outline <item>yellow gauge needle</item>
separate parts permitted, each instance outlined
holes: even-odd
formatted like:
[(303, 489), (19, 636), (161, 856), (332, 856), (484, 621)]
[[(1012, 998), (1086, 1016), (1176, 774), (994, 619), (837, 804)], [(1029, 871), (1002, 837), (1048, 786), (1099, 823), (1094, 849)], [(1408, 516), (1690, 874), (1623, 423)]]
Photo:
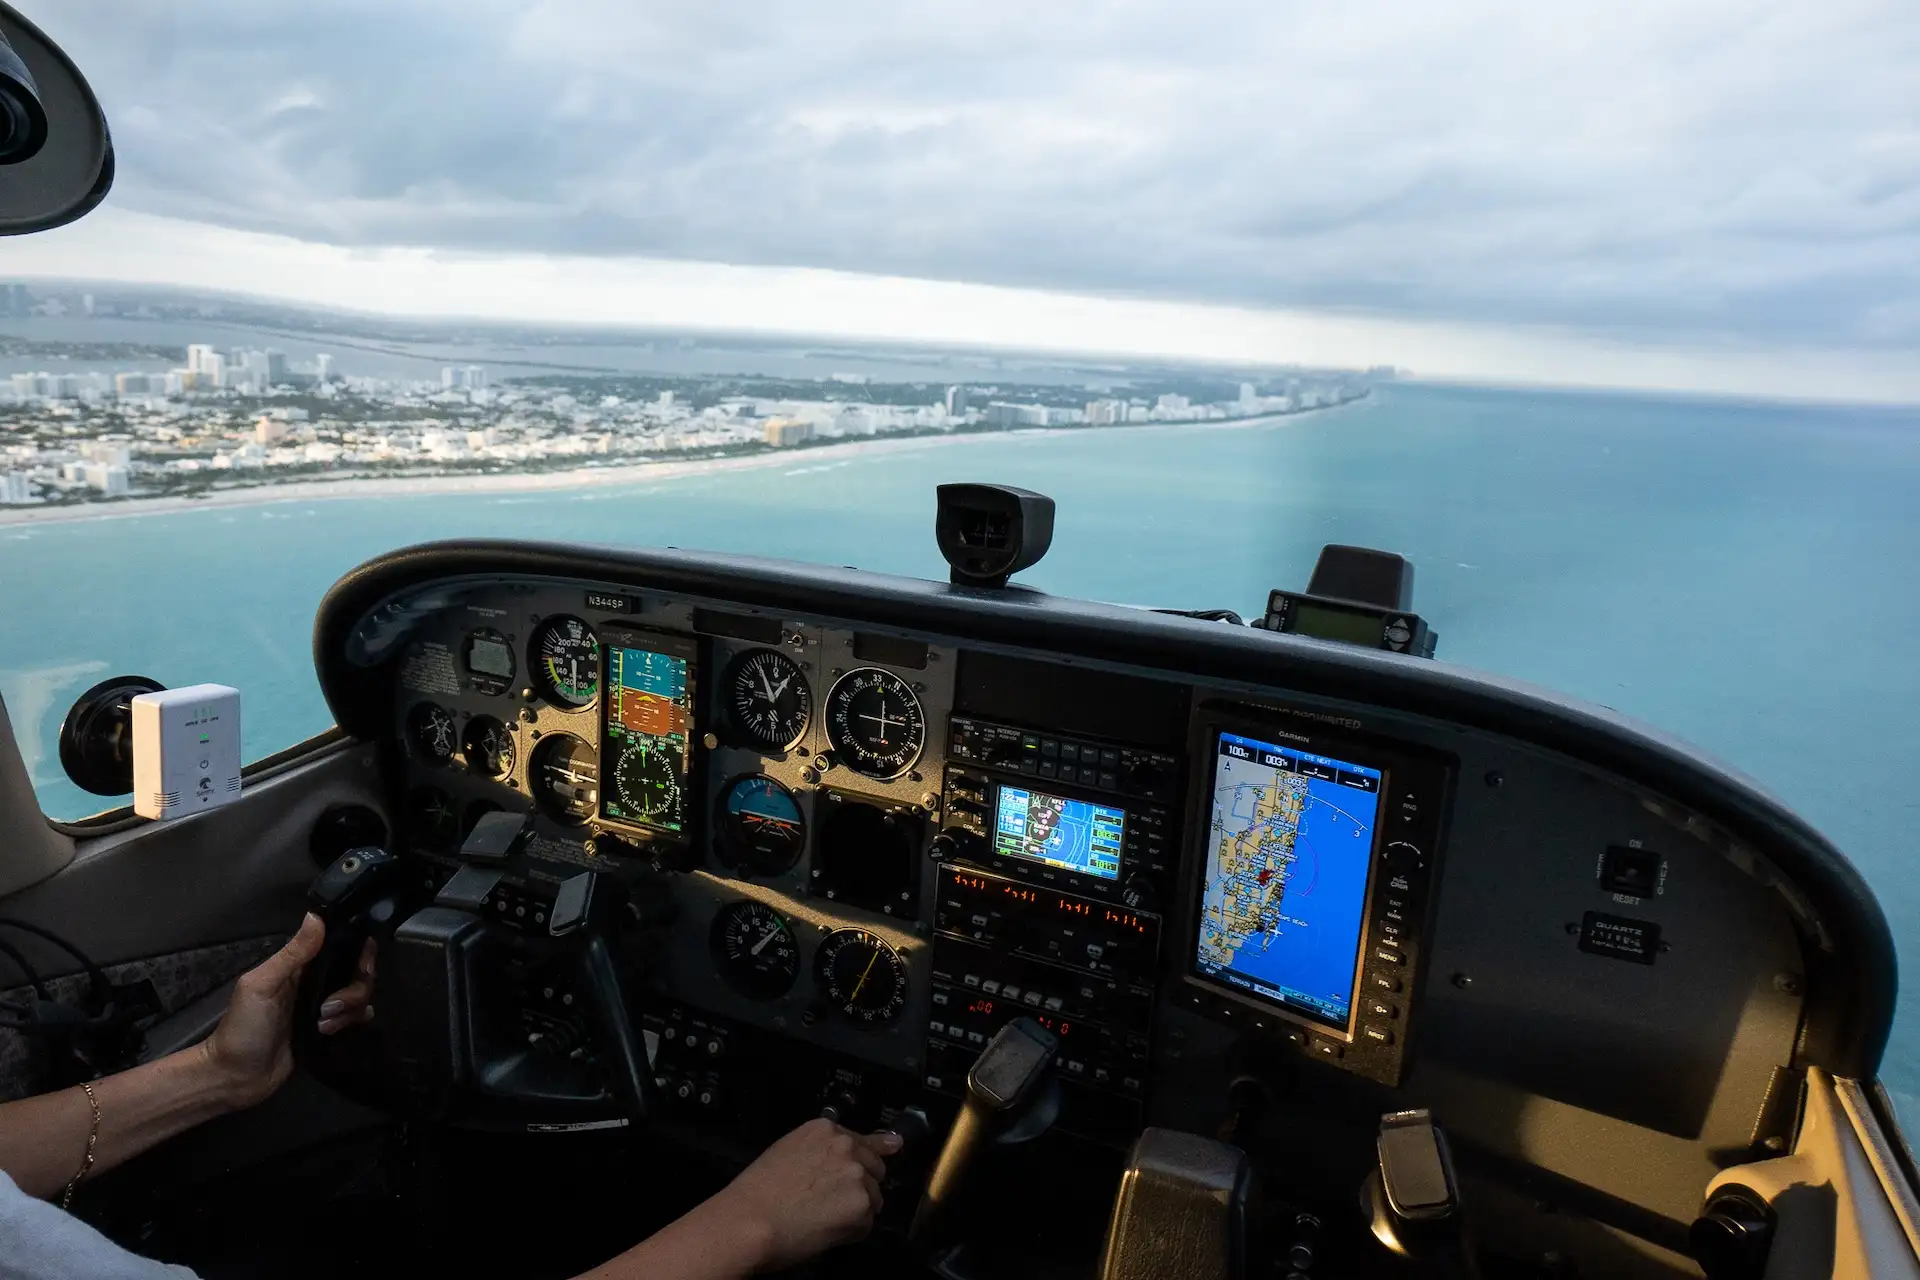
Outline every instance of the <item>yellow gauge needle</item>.
[(862, 973), (849, 997), (849, 1004), (856, 1003), (861, 992), (877, 960), (880, 953), (879, 947), (876, 945), (870, 957), (868, 964)]

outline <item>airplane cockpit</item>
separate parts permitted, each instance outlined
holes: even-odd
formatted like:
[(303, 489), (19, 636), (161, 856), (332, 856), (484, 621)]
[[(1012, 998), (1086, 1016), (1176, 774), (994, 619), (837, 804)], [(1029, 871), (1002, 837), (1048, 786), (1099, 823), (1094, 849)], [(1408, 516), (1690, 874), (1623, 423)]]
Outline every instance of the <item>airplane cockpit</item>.
[[(943, 486), (937, 530), (949, 583), (695, 552), (472, 541), (410, 547), (360, 566), (319, 602), (313, 657), (338, 733), (301, 753), (207, 785), (239, 797), (159, 823), (126, 816), (71, 835), (38, 824), (16, 751), (0, 757), (9, 831), (0, 912), (56, 932), (101, 966), (190, 954), (201, 996), (254, 955), (232, 940), (286, 931), (309, 904), (330, 924), (308, 1001), (373, 937), (381, 955), (372, 1027), (296, 1041), (308, 1100), (274, 1160), (354, 1149), (411, 1226), (405, 1265), (552, 1274), (811, 1116), (902, 1134), (878, 1231), (816, 1274), (992, 1276), (1900, 1275), (1913, 1266), (1909, 1157), (1873, 1077), (1892, 1016), (1893, 952), (1878, 906), (1844, 859), (1797, 818), (1738, 777), (1609, 713), (1438, 662), (1399, 555), (1329, 546), (1307, 591), (1276, 590), (1255, 624), (1051, 597), (1008, 580), (1044, 553), (1055, 513), (1042, 496), (999, 486)], [(69, 767), (124, 782), (126, 685), (108, 681), (69, 716)], [(246, 1163), (217, 1135), (125, 1180), (181, 1212)], [(162, 1002), (146, 1053), (206, 1031), (204, 1004)]]
[[(212, 1118), (66, 1193), (74, 1212), (127, 1249), (214, 1276), (577, 1275), (674, 1220), (803, 1123), (897, 1134), (873, 1233), (782, 1274), (1008, 1280), (1343, 1280), (1350, 1277), (1902, 1277), (1920, 1275), (1916, 1167), (1878, 1073), (1895, 1013), (1894, 943), (1874, 894), (1836, 847), (1748, 779), (1614, 712), (1446, 662), (1412, 590), (1421, 548), (1325, 547), (1310, 582), (1277, 586), (1249, 617), (1057, 597), (1020, 583), (1073, 512), (1023, 488), (940, 486), (932, 529), (946, 581), (692, 550), (473, 539), (410, 545), (360, 564), (316, 602), (312, 662), (334, 729), (244, 767), (237, 747), (242, 702), (207, 645), (206, 684), (170, 690), (137, 673), (101, 680), (74, 702), (58, 735), (61, 769), (82, 791), (131, 804), (71, 823), (44, 817), (15, 725), (0, 711), (0, 1102), (76, 1087), (207, 1042), (239, 979), (318, 914), (326, 941), (298, 984), (289, 1083), (247, 1115)], [(115, 167), (104, 117), (66, 56), (0, 3), (0, 234), (59, 226), (100, 203)], [(370, 1019), (321, 1036), (327, 999), (374, 955)], [(168, 600), (186, 626), (222, 626), (183, 589)]]

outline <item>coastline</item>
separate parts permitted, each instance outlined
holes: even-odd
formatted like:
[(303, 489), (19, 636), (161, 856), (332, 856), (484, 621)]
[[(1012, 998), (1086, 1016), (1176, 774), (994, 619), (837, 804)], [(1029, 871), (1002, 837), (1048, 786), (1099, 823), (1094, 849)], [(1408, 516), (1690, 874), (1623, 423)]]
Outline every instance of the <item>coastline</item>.
[(271, 482), (218, 491), (199, 497), (150, 497), (43, 508), (23, 507), (0, 509), (0, 527), (33, 526), (77, 521), (121, 519), (213, 509), (229, 509), (286, 503), (423, 494), (501, 494), (621, 486), (821, 461), (960, 445), (972, 441), (1140, 429), (1231, 430), (1274, 425), (1371, 402), (1370, 394), (1337, 405), (1219, 421), (1125, 424), (1089, 427), (1048, 427), (885, 438), (872, 437), (759, 453), (538, 472), (379, 477)]

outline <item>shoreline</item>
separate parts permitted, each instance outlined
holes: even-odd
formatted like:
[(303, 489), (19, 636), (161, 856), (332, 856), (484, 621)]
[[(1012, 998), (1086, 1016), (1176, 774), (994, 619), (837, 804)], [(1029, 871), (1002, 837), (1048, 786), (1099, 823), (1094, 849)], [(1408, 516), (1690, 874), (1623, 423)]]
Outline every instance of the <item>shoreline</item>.
[(1142, 429), (1225, 430), (1275, 425), (1370, 402), (1369, 395), (1335, 405), (1219, 421), (1120, 424), (1090, 427), (1043, 427), (887, 438), (873, 437), (759, 453), (534, 472), (348, 478), (337, 480), (310, 479), (236, 487), (197, 497), (162, 496), (41, 508), (27, 507), (0, 509), (0, 527), (34, 526), (93, 520), (125, 519), (215, 509), (232, 509), (285, 503), (425, 494), (488, 494), (542, 492), (639, 484), (826, 460), (953, 446), (973, 441)]

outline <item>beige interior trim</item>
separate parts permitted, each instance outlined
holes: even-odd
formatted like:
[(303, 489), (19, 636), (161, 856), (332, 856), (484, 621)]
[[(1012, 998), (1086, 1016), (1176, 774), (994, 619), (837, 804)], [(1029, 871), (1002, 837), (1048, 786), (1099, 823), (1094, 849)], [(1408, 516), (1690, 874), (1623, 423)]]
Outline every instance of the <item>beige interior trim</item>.
[(43, 814), (6, 711), (4, 698), (0, 698), (0, 900), (50, 877), (70, 863), (75, 855), (75, 840), (51, 827)]
[(1807, 1069), (1804, 1110), (1793, 1154), (1730, 1168), (1717, 1175), (1708, 1186), (1708, 1197), (1725, 1185), (1745, 1186), (1766, 1199), (1779, 1218), (1765, 1274), (1767, 1280), (1920, 1280), (1920, 1253), (1912, 1229), (1911, 1195), (1887, 1151), (1874, 1152), (1885, 1145), (1863, 1104), (1857, 1111), (1868, 1122), (1861, 1126), (1844, 1098), (1849, 1086), (1859, 1102), (1857, 1081), (1837, 1080), (1818, 1068)]
[(1857, 1080), (1835, 1077), (1834, 1083), (1839, 1101), (1863, 1146), (1883, 1189), (1888, 1192), (1892, 1208), (1899, 1219), (1911, 1249), (1920, 1257), (1920, 1202), (1916, 1202), (1914, 1191), (1874, 1114), (1864, 1090)]

